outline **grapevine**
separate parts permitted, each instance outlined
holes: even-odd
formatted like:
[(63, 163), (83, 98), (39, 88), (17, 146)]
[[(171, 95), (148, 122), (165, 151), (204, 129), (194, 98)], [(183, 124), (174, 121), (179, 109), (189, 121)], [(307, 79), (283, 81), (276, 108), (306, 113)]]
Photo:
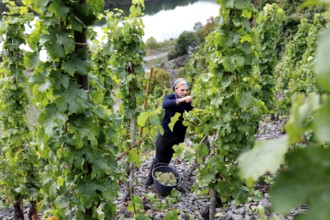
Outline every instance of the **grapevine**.
[[(171, 201), (165, 207), (151, 194), (139, 196), (134, 193), (136, 180), (134, 176), (135, 168), (140, 166), (144, 158), (143, 153), (153, 147), (153, 139), (161, 128), (159, 124), (162, 109), (159, 102), (169, 89), (159, 86), (162, 82), (157, 79), (153, 94), (149, 98), (149, 106), (143, 105), (146, 101), (144, 90), (148, 76), (142, 66), (144, 54), (142, 11), (144, 4), (142, 0), (133, 0), (128, 18), (120, 9), (103, 13), (103, 0), (81, 0), (75, 1), (53, 0), (26, 0), (19, 8), (10, 0), (5, 0), (8, 11), (4, 13), (0, 25), (0, 38), (3, 43), (1, 55), (0, 78), (1, 161), (0, 189), (5, 199), (17, 208), (21, 208), (25, 199), (36, 208), (43, 195), (44, 217), (55, 219), (113, 219), (116, 211), (116, 197), (121, 183), (127, 182), (129, 198), (126, 209), (137, 219), (148, 219), (143, 200), (147, 198), (154, 203), (152, 210), (168, 211), (163, 219), (177, 218), (181, 210), (173, 209)], [(214, 19), (214, 29), (186, 65), (184, 72), (191, 83), (195, 109), (184, 116), (193, 147), (185, 148), (185, 159), (196, 162), (192, 167), (197, 167), (197, 184), (195, 193), (207, 193), (210, 197), (210, 220), (215, 218), (215, 201), (220, 198), (223, 205), (233, 199), (237, 202), (246, 202), (250, 188), (260, 177), (269, 172), (273, 174), (275, 183), (270, 192), (272, 204), (275, 212), (286, 214), (301, 204), (307, 205), (309, 210), (300, 218), (305, 219), (327, 219), (330, 215), (327, 209), (329, 205), (329, 140), (330, 101), (329, 50), (329, 28), (323, 30), (325, 14), (315, 14), (314, 20), (299, 19), (300, 25), (293, 41), (288, 44), (281, 60), (277, 58), (276, 49), (285, 16), (277, 4), (267, 5), (256, 20), (254, 7), (246, 0), (217, 1), (221, 5), (219, 17)], [(257, 142), (251, 151), (261, 116), (269, 110), (285, 113), (291, 108), (289, 120), (285, 126), (286, 134), (279, 139), (266, 142)], [(38, 124), (33, 130), (26, 118), (26, 113), (29, 102), (29, 92), (39, 112)], [(156, 178), (165, 185), (174, 185), (178, 181), (173, 173), (156, 173)], [(96, 39), (93, 25), (101, 19), (105, 20), (102, 39)], [(25, 74), (27, 68), (33, 71), (30, 81), (30, 91), (26, 92), (28, 83)], [(280, 93), (284, 90), (282, 102), (275, 103), (274, 92)], [(26, 35), (25, 26), (33, 23), (32, 33)], [(185, 144), (175, 147), (177, 155), (182, 154)], [(175, 191), (169, 201), (179, 198), (180, 191)], [(29, 46), (29, 51), (20, 50), (22, 45)], [(165, 76), (159, 69), (153, 73)], [(46, 58), (40, 59), (43, 52), (47, 54)], [(128, 179), (122, 165), (126, 165)], [(22, 218), (23, 209), (16, 218)], [(271, 89), (278, 84), (276, 92)], [(274, 76), (278, 78), (275, 84)]]
[(258, 93), (261, 99), (266, 105), (269, 111), (274, 114), (275, 102), (274, 85), (275, 87), (275, 67), (277, 62), (277, 58), (276, 47), (281, 38), (280, 38), (283, 22), (285, 18), (284, 11), (275, 4), (271, 5), (267, 4), (259, 15), (257, 19), (257, 25), (256, 30), (259, 37), (260, 50), (259, 54), (259, 70), (260, 72), (259, 83), (261, 87)]
[(315, 81), (314, 72), (313, 67), (314, 69), (315, 52), (319, 35), (320, 30), (325, 26), (324, 21), (324, 15), (320, 14), (315, 14), (313, 24), (311, 24), (306, 39), (307, 43), (307, 47), (302, 56), (300, 61), (298, 62), (297, 67), (292, 73), (288, 83), (288, 96), (290, 97), (297, 93), (304, 93), (308, 94), (313, 92), (317, 92), (319, 89)]
[[(303, 204), (308, 206), (308, 211), (300, 216), (299, 219), (316, 219), (325, 220), (329, 218), (330, 214), (324, 208), (330, 204), (328, 198), (329, 192), (328, 188), (329, 178), (327, 173), (329, 172), (328, 158), (330, 153), (329, 148), (330, 139), (329, 134), (330, 129), (328, 121), (330, 120), (330, 99), (329, 95), (330, 89), (329, 85), (330, 79), (330, 66), (328, 60), (330, 48), (330, 43), (329, 39), (330, 29), (326, 27), (322, 32), (316, 52), (314, 69), (316, 76), (316, 81), (322, 90), (322, 94), (311, 93), (306, 97), (302, 94), (295, 97), (291, 107), (289, 120), (285, 126), (287, 134), (279, 139), (262, 142), (258, 142), (253, 149), (240, 155), (239, 159), (240, 163), (241, 176), (245, 179), (252, 185), (259, 178), (267, 172), (278, 173), (274, 179), (275, 183), (270, 192), (272, 205), (275, 212), (286, 214)], [(312, 132), (316, 139), (308, 140), (305, 146), (292, 149), (292, 145), (298, 144), (303, 138), (306, 132)], [(285, 163), (287, 169), (280, 169), (281, 165)], [(266, 157), (270, 160), (264, 160), (260, 157)]]
[[(200, 164), (197, 176), (200, 185), (209, 187), (217, 192), (222, 202), (227, 202), (234, 194), (237, 201), (245, 201), (247, 192), (238, 177), (236, 159), (241, 152), (252, 147), (257, 126), (265, 107), (264, 103), (253, 96), (256, 83), (253, 74), (253, 62), (255, 54), (253, 50), (253, 35), (250, 22), (255, 8), (247, 1), (220, 1), (220, 16), (215, 19), (215, 31), (209, 34), (206, 40), (205, 50), (208, 55), (208, 68), (210, 72), (202, 74), (195, 80), (192, 92), (194, 97), (195, 108), (191, 115), (192, 119), (198, 122), (199, 126), (193, 128), (193, 132), (199, 140), (196, 145), (197, 157), (197, 161), (204, 161)], [(207, 135), (209, 144), (205, 145), (198, 144)]]
[[(39, 122), (41, 126), (38, 133), (40, 141), (39, 153), (47, 162), (44, 168), (42, 193), (51, 206), (51, 212), (59, 219), (98, 219), (102, 218), (111, 219), (115, 213), (114, 199), (118, 191), (118, 182), (119, 174), (115, 158), (118, 149), (112, 140), (115, 129), (111, 120), (111, 112), (105, 106), (94, 100), (90, 93), (89, 73), (91, 69), (90, 60), (90, 53), (87, 48), (86, 39), (88, 27), (96, 20), (96, 14), (102, 10), (102, 1), (95, 1), (87, 3), (83, 1), (68, 1), (55, 0), (47, 4), (42, 4), (42, 1), (34, 1), (31, 9), (38, 13), (39, 20), (29, 38), (30, 47), (34, 50), (27, 60), (28, 65), (35, 64), (31, 84), (34, 100), (40, 111)], [(49, 56), (47, 61), (34, 63), (34, 59), (40, 52), (40, 48), (44, 48)]]
[[(309, 55), (313, 56), (309, 48), (308, 51), (308, 45), (307, 41), (309, 32), (313, 33), (313, 24), (308, 23), (306, 19), (302, 19), (297, 32), (294, 36), (292, 40), (286, 45), (284, 53), (282, 59), (282, 63), (281, 67), (277, 71), (277, 75), (278, 81), (275, 89), (279, 93), (281, 97), (277, 104), (277, 110), (281, 115), (286, 113), (290, 104), (290, 97), (294, 92), (290, 92), (290, 87), (299, 87), (294, 85), (298, 83), (295, 80), (290, 83), (290, 78), (296, 79), (305, 74), (306, 70), (300, 69), (298, 73), (299, 66), (302, 66), (300, 62), (302, 59), (304, 53), (309, 53)], [(299, 88), (294, 88), (295, 92), (299, 92)], [(314, 42), (316, 39), (314, 34), (314, 36)], [(302, 77), (306, 79), (308, 77)]]
[(32, 139), (33, 133), (29, 127), (26, 115), (29, 103), (27, 91), (27, 80), (25, 75), (24, 58), (24, 53), (19, 47), (26, 43), (25, 30), (25, 23), (31, 21), (33, 17), (28, 11), (26, 6), (17, 7), (13, 1), (5, 1), (8, 8), (9, 12), (3, 14), (3, 21), (0, 31), (0, 38), (3, 37), (3, 49), (0, 55), (3, 59), (0, 69), (0, 119), (3, 125), (3, 132), (1, 140), (1, 153), (0, 157), (1, 177), (1, 192), (15, 208), (15, 219), (24, 219), (23, 200), (27, 200), (31, 202), (31, 217), (38, 219), (36, 204), (40, 198), (39, 191), (40, 186), (38, 168), (38, 160), (35, 147), (32, 143)]

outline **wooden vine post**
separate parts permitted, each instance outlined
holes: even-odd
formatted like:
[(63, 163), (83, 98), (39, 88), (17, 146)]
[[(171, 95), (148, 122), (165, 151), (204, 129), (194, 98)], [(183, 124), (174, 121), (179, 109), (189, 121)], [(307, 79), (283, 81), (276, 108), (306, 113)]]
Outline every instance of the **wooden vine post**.
[[(143, 108), (144, 112), (147, 108), (149, 93), (151, 88), (151, 84), (153, 73), (153, 68), (151, 68), (149, 77), (146, 89), (146, 97), (144, 103)], [(141, 127), (140, 130), (140, 135), (142, 138), (143, 134), (143, 127)]]
[[(87, 30), (85, 24), (83, 24), (82, 31), (74, 31), (75, 48), (77, 53), (81, 52), (79, 53), (82, 55), (83, 59), (86, 59), (87, 55), (87, 40), (86, 36), (87, 34)], [(88, 77), (88, 73), (84, 73), (84, 75), (80, 75), (80, 74), (76, 76), (78, 84), (80, 84), (83, 89), (88, 91), (89, 89)], [(86, 0), (80, 0), (80, 4), (84, 6), (85, 4), (86, 6)]]

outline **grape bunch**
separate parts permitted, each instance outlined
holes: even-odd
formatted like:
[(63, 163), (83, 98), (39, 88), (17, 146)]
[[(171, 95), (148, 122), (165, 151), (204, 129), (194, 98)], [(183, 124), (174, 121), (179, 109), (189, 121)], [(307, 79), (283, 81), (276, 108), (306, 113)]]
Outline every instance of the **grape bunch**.
[(154, 173), (154, 174), (159, 183), (160, 183), (167, 186), (172, 186), (176, 184), (177, 182), (177, 177), (171, 172), (158, 172), (160, 171)]

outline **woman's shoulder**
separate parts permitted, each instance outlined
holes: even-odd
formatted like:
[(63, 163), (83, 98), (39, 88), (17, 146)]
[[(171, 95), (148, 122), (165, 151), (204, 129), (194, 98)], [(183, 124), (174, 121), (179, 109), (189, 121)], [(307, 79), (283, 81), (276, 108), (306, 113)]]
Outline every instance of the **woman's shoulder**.
[(168, 99), (175, 99), (176, 97), (176, 95), (174, 94), (168, 94), (168, 96), (167, 94), (165, 98)]

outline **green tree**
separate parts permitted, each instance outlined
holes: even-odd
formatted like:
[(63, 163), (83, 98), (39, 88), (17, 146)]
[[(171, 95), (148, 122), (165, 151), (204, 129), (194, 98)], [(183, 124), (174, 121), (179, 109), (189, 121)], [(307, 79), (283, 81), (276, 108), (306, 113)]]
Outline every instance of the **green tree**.
[(197, 42), (197, 38), (194, 32), (186, 31), (182, 32), (177, 40), (173, 51), (168, 55), (169, 59), (173, 59), (173, 58), (184, 55), (188, 53), (189, 48), (193, 48), (196, 46)]
[(146, 43), (145, 47), (146, 45), (146, 49), (151, 49), (155, 50), (153, 49), (158, 49), (160, 46), (154, 37), (151, 37), (147, 39)]

